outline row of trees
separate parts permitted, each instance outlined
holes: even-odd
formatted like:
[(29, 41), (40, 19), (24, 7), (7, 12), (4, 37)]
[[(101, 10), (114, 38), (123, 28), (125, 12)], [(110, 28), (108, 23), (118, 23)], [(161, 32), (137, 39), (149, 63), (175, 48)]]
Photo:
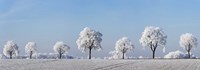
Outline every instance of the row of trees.
[[(157, 47), (161, 47), (164, 49), (167, 42), (167, 40), (166, 42), (167, 36), (161, 28), (152, 26), (147, 26), (144, 30), (141, 37), (139, 41), (144, 48), (148, 47), (151, 49), (153, 56), (152, 54), (152, 58), (155, 58), (155, 54)], [(80, 35), (76, 42), (78, 46), (78, 49), (84, 52), (88, 49), (89, 59), (91, 59), (91, 55), (92, 49), (99, 50), (103, 49), (101, 45), (102, 39), (101, 37), (104, 36), (99, 32), (87, 27), (81, 31), (79, 35)], [(128, 51), (133, 51), (134, 47), (133, 43), (126, 37), (123, 37), (116, 42), (115, 50), (112, 52), (114, 56), (117, 55), (122, 55), (121, 58), (124, 59), (125, 53), (130, 52)], [(197, 46), (197, 38), (193, 35), (191, 33), (187, 33), (180, 36), (180, 45), (187, 51), (188, 55), (189, 59), (190, 57), (190, 53), (192, 48)], [(4, 48), (3, 52), (5, 56), (10, 57), (11, 60), (13, 58), (11, 57), (18, 55), (18, 53), (19, 53), (17, 44), (12, 41), (8, 41), (4, 47)], [(67, 53), (70, 48), (67, 44), (61, 41), (58, 42), (57, 41), (53, 48), (54, 51), (59, 54), (59, 59), (63, 58), (62, 57), (62, 54)], [(37, 52), (37, 47), (35, 42), (30, 42), (26, 44), (25, 49), (26, 53), (28, 54), (30, 59), (33, 57), (31, 56)]]
[[(141, 37), (139, 41), (144, 48), (149, 47), (151, 49), (152, 53), (152, 57), (154, 60), (155, 56), (155, 55), (157, 47), (162, 47), (164, 52), (165, 50), (165, 46), (167, 42), (167, 40), (166, 42), (167, 36), (161, 28), (152, 26), (147, 26), (144, 30), (144, 32), (143, 32)], [(122, 55), (122, 59), (124, 59), (124, 53), (125, 53), (134, 49), (134, 46), (133, 45), (127, 37), (123, 37), (122, 39), (119, 39), (116, 43), (115, 51), (111, 52), (111, 55), (112, 53), (114, 57), (118, 57), (118, 55)], [(197, 47), (198, 41), (197, 43), (197, 39), (193, 34), (189, 33), (186, 33), (180, 36), (180, 46), (187, 51), (188, 57), (189, 59), (191, 56), (191, 50), (193, 47)]]
[[(3, 52), (3, 53), (5, 56), (10, 58), (11, 60), (13, 56), (17, 56), (19, 52), (18, 48), (19, 48), (16, 43), (15, 43), (11, 40), (12, 41), (8, 41), (4, 47)], [(67, 51), (71, 48), (63, 42), (61, 41), (58, 42), (57, 41), (53, 48), (54, 51), (59, 54), (59, 59), (61, 59), (62, 54), (67, 53)], [(25, 51), (27, 55), (28, 55), (31, 60), (32, 58), (32, 56), (37, 53), (37, 46), (35, 42), (28, 42), (25, 47)]]

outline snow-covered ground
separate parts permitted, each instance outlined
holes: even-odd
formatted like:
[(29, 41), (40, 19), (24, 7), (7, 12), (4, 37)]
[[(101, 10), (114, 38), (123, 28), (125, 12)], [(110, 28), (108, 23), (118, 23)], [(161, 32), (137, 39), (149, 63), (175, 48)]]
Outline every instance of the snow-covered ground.
[(154, 59), (142, 59), (124, 60), (93, 60), (75, 59), (71, 59), (65, 60), (67, 59), (62, 60), (52, 59), (45, 59), (41, 60), (35, 59), (34, 60), (16, 59), (8, 60), (10, 59), (3, 59), (1, 60), (0, 61), (0, 70), (200, 70), (200, 60), (198, 59)]

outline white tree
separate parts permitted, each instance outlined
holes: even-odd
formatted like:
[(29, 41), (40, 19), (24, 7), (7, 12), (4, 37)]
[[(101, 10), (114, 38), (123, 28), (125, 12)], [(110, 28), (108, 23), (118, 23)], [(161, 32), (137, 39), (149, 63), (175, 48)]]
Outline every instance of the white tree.
[(62, 54), (67, 53), (70, 48), (68, 45), (61, 41), (58, 42), (57, 41), (53, 48), (54, 51), (59, 54), (59, 59), (63, 58), (62, 57)]
[(83, 53), (87, 48), (89, 52), (89, 59), (91, 59), (91, 50), (94, 49), (100, 50), (102, 48), (100, 42), (101, 44), (102, 38), (101, 39), (102, 35), (100, 32), (94, 30), (87, 27), (82, 30), (84, 31), (81, 31), (79, 35), (81, 36), (78, 38), (76, 42), (78, 46), (78, 50), (79, 48)]
[(197, 43), (197, 38), (193, 35), (190, 33), (186, 33), (180, 36), (180, 43), (181, 47), (182, 47), (187, 51), (188, 55), (189, 59), (190, 58), (190, 54), (192, 53), (190, 53), (192, 48), (197, 46), (198, 42)]
[(167, 40), (166, 42), (167, 36), (163, 31), (161, 28), (152, 26), (149, 26), (145, 28), (144, 32), (143, 32), (140, 40), (139, 40), (143, 47), (145, 48), (146, 47), (150, 47), (150, 48), (153, 53), (153, 58), (155, 58), (155, 53), (156, 49), (158, 46), (163, 47), (164, 50)]
[(122, 59), (124, 59), (124, 54), (128, 52), (133, 50), (134, 48), (134, 46), (131, 42), (127, 37), (123, 37), (117, 41), (116, 44), (115, 50), (121, 53), (122, 53)]
[(18, 54), (18, 48), (17, 44), (16, 44), (11, 40), (12, 41), (7, 41), (6, 45), (4, 45), (4, 47), (3, 52), (6, 57), (10, 57), (11, 60), (13, 56), (17, 56)]
[(37, 47), (35, 42), (28, 42), (25, 47), (25, 51), (27, 55), (28, 54), (30, 59), (32, 59), (32, 55), (37, 53)]

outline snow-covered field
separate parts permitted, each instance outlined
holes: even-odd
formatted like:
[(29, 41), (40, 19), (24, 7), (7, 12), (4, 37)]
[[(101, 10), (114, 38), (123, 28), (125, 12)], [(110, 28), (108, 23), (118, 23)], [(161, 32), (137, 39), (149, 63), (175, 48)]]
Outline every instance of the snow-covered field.
[(33, 60), (17, 59), (13, 59), (11, 60), (7, 59), (5, 59), (0, 60), (0, 70), (200, 70), (200, 60), (198, 59), (154, 59), (142, 59), (124, 60), (93, 60), (75, 59), (63, 60), (49, 59), (39, 60), (35, 59)]

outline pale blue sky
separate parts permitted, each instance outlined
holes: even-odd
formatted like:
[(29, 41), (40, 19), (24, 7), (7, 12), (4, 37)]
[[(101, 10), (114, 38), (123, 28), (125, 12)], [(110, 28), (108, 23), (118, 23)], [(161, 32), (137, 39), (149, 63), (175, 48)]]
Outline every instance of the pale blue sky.
[[(14, 40), (19, 46), (21, 55), (24, 55), (24, 47), (27, 42), (31, 41), (35, 41), (38, 46), (38, 52), (44, 53), (45, 52), (49, 53), (53, 52), (52, 48), (56, 41), (64, 41), (72, 48), (69, 52), (70, 55), (81, 57), (87, 57), (87, 53), (81, 53), (77, 48), (76, 41), (78, 37), (80, 31), (85, 27), (89, 27), (96, 30), (101, 32), (103, 35), (103, 40), (102, 44), (103, 50), (99, 52), (93, 51), (92, 55), (95, 57), (101, 57), (110, 56), (108, 52), (114, 50), (116, 40), (126, 35), (134, 44), (136, 48), (134, 52), (130, 52), (128, 55), (133, 57), (144, 56), (151, 57), (152, 53), (149, 48), (143, 50), (138, 40), (139, 40), (141, 34), (146, 26), (158, 26), (162, 28), (168, 36), (166, 48), (166, 53), (162, 53), (162, 49), (158, 47), (156, 55), (162, 57), (166, 54), (171, 51), (180, 50), (185, 52), (179, 45), (179, 36), (184, 33), (189, 32), (200, 38), (200, 19), (199, 21), (200, 15), (200, 1), (198, 0), (137, 0), (0, 0), (0, 54), (7, 40)], [(192, 51), (195, 55), (200, 56), (199, 47)]]

